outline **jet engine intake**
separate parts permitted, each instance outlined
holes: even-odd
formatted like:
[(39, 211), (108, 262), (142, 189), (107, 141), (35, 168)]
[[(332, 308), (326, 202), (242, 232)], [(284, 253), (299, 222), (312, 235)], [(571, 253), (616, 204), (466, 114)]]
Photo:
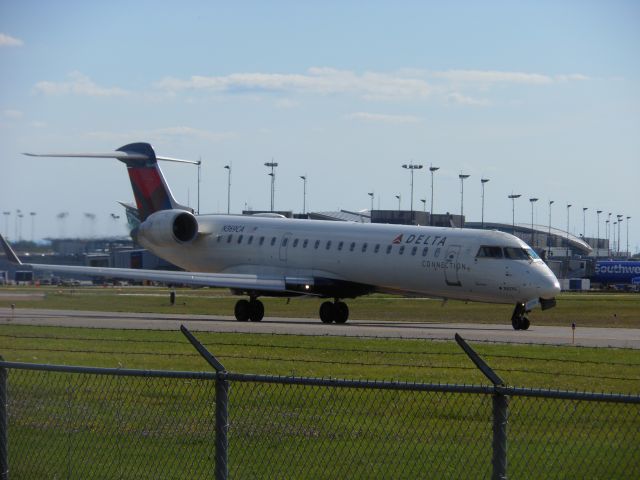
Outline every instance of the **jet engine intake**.
[(158, 211), (150, 215), (145, 221), (140, 224), (137, 234), (137, 239), (143, 243), (146, 241), (156, 246), (169, 246), (177, 244), (184, 244), (192, 242), (198, 234), (198, 223), (196, 217), (190, 212), (183, 210), (174, 209)]

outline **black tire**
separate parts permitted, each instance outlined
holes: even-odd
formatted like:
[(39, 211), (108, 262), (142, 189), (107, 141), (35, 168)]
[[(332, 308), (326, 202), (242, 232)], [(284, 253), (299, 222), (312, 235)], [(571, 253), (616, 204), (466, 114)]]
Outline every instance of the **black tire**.
[(264, 315), (264, 306), (262, 302), (256, 299), (249, 302), (249, 319), (253, 322), (259, 322), (263, 319)]
[(528, 330), (530, 326), (530, 322), (528, 318), (523, 316), (521, 324), (521, 329), (524, 330)]
[(235, 317), (237, 321), (244, 322), (250, 319), (250, 305), (249, 301), (245, 299), (237, 300), (234, 310)]
[(521, 318), (519, 317), (513, 317), (512, 320), (512, 325), (514, 330), (520, 330), (521, 328)]
[(344, 324), (348, 320), (349, 314), (349, 309), (346, 303), (342, 302), (343, 301), (339, 301), (334, 304), (336, 312), (335, 322), (340, 324)]
[(336, 316), (337, 310), (335, 306), (332, 302), (326, 301), (321, 304), (319, 312), (320, 318), (322, 322), (327, 324), (331, 323), (335, 320)]

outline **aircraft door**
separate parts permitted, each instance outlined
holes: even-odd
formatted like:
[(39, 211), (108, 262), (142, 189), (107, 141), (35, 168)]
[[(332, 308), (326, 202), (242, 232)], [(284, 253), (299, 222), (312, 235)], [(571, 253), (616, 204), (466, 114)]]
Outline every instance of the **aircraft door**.
[(284, 234), (281, 240), (279, 252), (279, 257), (280, 261), (285, 262), (287, 261), (287, 253), (289, 244), (291, 240), (292, 233), (289, 232)]
[(446, 261), (445, 277), (445, 281), (448, 286), (462, 286), (459, 276), (459, 257), (461, 249), (461, 245), (449, 245), (447, 248), (445, 257)]

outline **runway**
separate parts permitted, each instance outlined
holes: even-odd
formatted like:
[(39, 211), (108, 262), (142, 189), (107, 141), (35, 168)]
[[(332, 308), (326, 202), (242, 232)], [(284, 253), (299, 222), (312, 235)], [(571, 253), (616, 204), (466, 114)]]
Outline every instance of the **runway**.
[(321, 336), (343, 336), (453, 340), (456, 332), (468, 341), (525, 344), (574, 345), (594, 347), (640, 348), (640, 329), (616, 328), (576, 328), (574, 342), (571, 327), (543, 326), (532, 325), (528, 331), (514, 331), (508, 324), (420, 323), (351, 320), (343, 325), (323, 324), (318, 319), (266, 317), (261, 323), (239, 322), (229, 316), (183, 315), (54, 310), (0, 308), (0, 324), (126, 329), (177, 330), (183, 324), (193, 331), (240, 333), (283, 334)]

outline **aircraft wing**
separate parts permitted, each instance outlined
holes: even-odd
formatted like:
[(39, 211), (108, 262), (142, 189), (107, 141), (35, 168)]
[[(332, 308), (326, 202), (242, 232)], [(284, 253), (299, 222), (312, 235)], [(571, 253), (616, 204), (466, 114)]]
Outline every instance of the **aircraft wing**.
[(285, 277), (266, 277), (250, 274), (232, 274), (155, 270), (77, 266), (54, 265), (48, 264), (28, 264), (22, 263), (6, 240), (0, 234), (0, 244), (10, 262), (21, 265), (27, 266), (35, 270), (100, 277), (123, 279), (142, 281), (156, 281), (171, 284), (218, 287), (249, 291), (272, 292), (288, 292)]

